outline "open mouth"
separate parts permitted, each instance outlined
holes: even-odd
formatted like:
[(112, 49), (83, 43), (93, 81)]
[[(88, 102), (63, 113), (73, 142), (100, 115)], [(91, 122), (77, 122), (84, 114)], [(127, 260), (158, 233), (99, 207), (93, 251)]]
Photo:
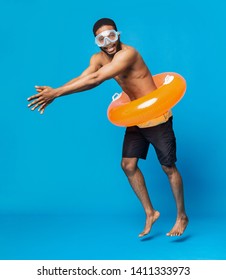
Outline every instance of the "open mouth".
[(110, 45), (104, 48), (106, 52), (107, 51), (109, 53), (111, 53), (115, 51), (116, 49), (116, 45), (114, 44), (112, 45)]

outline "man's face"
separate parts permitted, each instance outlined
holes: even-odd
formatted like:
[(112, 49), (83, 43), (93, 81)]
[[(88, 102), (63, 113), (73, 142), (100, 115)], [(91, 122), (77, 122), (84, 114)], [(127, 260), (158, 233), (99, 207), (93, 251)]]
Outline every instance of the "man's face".
[[(112, 56), (119, 50), (120, 42), (120, 35), (117, 36), (119, 37), (118, 40), (115, 42), (109, 42), (111, 41), (107, 40), (107, 45), (102, 47), (100, 47), (105, 53), (111, 56)], [(101, 27), (96, 31), (96, 36), (105, 31), (112, 30), (114, 30), (114, 27), (110, 25), (105, 25)]]

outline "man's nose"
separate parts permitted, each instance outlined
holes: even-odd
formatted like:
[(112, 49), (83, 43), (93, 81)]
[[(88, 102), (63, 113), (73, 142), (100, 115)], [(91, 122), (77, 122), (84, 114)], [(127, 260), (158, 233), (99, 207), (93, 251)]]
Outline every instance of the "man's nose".
[(111, 42), (109, 39), (110, 38), (105, 37), (105, 45), (107, 46), (112, 43)]

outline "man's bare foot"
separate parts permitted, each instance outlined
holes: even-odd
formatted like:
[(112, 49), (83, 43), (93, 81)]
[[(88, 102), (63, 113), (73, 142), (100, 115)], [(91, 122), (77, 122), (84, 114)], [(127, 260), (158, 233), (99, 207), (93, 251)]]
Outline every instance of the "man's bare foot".
[(158, 211), (153, 211), (155, 212), (150, 215), (147, 215), (146, 219), (146, 223), (145, 226), (144, 231), (139, 234), (139, 237), (142, 237), (148, 234), (151, 230), (152, 226), (157, 219), (159, 218), (160, 214)]
[(169, 236), (181, 236), (185, 230), (187, 226), (189, 221), (187, 216), (184, 216), (180, 218), (177, 218), (176, 222), (174, 226), (166, 235)]

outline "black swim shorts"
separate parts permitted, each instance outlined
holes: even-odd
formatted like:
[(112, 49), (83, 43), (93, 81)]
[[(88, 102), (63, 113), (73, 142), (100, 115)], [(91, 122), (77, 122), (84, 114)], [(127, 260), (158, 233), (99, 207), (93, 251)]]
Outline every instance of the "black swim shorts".
[(137, 158), (146, 159), (148, 151), (149, 145), (152, 144), (156, 152), (159, 161), (161, 165), (168, 166), (172, 166), (176, 161), (176, 140), (175, 135), (173, 130), (172, 117), (170, 117), (168, 121), (159, 125), (151, 127), (145, 128), (140, 128), (136, 126), (128, 127), (126, 130), (124, 138), (122, 156), (126, 158)]

